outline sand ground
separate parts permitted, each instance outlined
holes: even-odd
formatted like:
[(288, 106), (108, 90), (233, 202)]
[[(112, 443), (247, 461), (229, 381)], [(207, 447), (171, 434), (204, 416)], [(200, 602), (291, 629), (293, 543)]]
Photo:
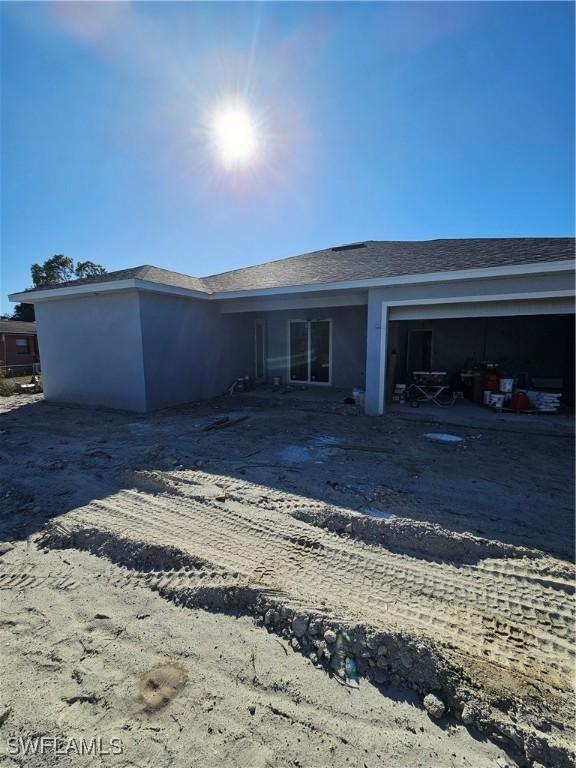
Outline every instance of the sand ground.
[[(572, 546), (572, 440), (569, 427), (557, 421), (475, 423), (464, 417), (445, 430), (426, 415), (396, 413), (370, 420), (349, 408), (292, 398), (237, 397), (141, 417), (48, 405), (36, 397), (17, 396), (0, 400), (0, 475), (3, 484), (1, 582), (3, 663), (1, 764), (201, 765), (206, 766), (436, 766), (569, 765), (571, 760), (573, 591)], [(98, 736), (122, 739), (122, 755), (10, 757), (7, 738), (46, 734), (70, 738)], [(447, 709), (440, 719), (431, 718), (422, 705), (427, 693), (436, 696)], [(464, 439), (453, 445), (434, 443), (424, 434), (448, 430)], [(228, 415), (232, 424), (211, 430), (216, 419)]]

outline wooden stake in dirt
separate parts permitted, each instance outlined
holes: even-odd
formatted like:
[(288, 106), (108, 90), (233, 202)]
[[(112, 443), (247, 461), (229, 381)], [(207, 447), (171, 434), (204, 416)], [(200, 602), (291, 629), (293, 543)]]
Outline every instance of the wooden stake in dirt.
[(220, 429), (234, 425), (244, 421), (248, 419), (248, 415), (240, 415), (235, 417), (225, 416), (218, 419), (203, 428), (204, 431), (210, 431), (216, 429)]

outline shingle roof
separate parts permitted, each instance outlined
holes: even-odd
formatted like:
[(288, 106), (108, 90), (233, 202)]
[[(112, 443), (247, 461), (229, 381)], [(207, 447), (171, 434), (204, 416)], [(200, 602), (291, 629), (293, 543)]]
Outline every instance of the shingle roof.
[(564, 260), (574, 258), (574, 238), (516, 238), (512, 239), (453, 239), (422, 241), (367, 241), (357, 247), (343, 250), (327, 249), (268, 263), (202, 278), (203, 283), (216, 292), (327, 283), (482, 268)]
[(36, 334), (36, 324), (32, 322), (9, 320), (0, 320), (0, 333), (27, 334)]
[(32, 289), (28, 292), (49, 290), (78, 285), (119, 281), (130, 279), (140, 279), (176, 287), (180, 287), (203, 292), (208, 292), (201, 279), (150, 265), (141, 265), (141, 266), (108, 272), (98, 276), (74, 280), (63, 283), (43, 286)]
[(411, 275), (570, 260), (574, 258), (575, 238), (495, 238), (491, 239), (451, 239), (420, 241), (370, 241), (332, 248), (199, 278), (148, 265), (107, 273), (102, 276), (69, 282), (67, 286), (114, 281), (133, 278), (213, 294), (232, 291), (243, 291), (304, 285), (316, 285)]

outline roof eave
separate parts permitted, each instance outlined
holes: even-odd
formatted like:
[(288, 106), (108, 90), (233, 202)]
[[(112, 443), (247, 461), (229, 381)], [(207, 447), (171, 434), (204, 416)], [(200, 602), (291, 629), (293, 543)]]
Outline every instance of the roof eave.
[(168, 285), (136, 278), (124, 279), (126, 280), (108, 281), (78, 285), (65, 285), (59, 288), (39, 289), (9, 294), (9, 301), (35, 304), (48, 301), (129, 290), (139, 290), (206, 299), (210, 297), (209, 293), (193, 289)]
[(360, 280), (338, 281), (327, 283), (314, 283), (268, 288), (205, 292), (187, 288), (133, 278), (125, 280), (110, 281), (42, 290), (10, 294), (9, 299), (14, 302), (33, 303), (132, 289), (177, 295), (206, 300), (225, 300), (237, 298), (354, 289), (364, 289), (389, 286), (459, 281), (463, 280), (544, 274), (574, 271), (574, 261), (570, 260), (540, 262), (518, 265), (504, 265), (495, 267), (426, 273)]
[(504, 265), (496, 267), (436, 272), (432, 273), (421, 273), (383, 278), (382, 277), (361, 280), (339, 281), (327, 283), (315, 283), (278, 287), (229, 291), (215, 291), (210, 298), (222, 300), (258, 296), (268, 296), (297, 293), (384, 287), (398, 285), (404, 285), (458, 281), (474, 279), (481, 279), (555, 273), (560, 272), (573, 272), (575, 267), (574, 259), (561, 261), (541, 262), (519, 265)]

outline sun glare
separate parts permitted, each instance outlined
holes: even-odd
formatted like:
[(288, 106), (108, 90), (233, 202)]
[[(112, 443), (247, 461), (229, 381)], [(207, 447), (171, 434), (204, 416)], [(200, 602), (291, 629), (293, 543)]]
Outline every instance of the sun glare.
[(233, 104), (224, 107), (214, 113), (211, 128), (211, 136), (217, 156), (224, 167), (229, 168), (248, 165), (255, 160), (258, 152), (258, 131), (254, 118), (246, 107), (240, 104)]

